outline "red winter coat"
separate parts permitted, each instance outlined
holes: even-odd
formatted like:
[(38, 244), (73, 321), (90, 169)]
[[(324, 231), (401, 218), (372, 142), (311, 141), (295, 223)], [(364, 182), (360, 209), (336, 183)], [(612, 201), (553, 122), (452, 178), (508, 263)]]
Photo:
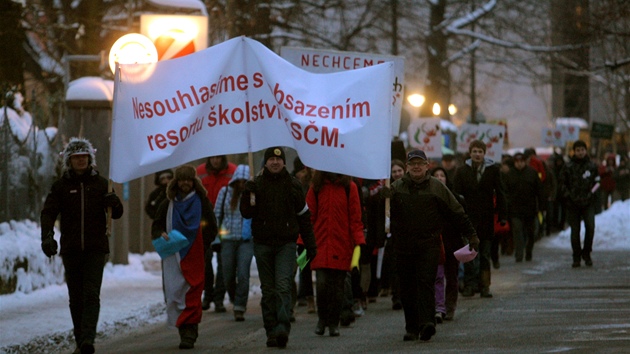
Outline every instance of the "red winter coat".
[(213, 206), (216, 205), (216, 199), (221, 188), (228, 185), (237, 167), (234, 163), (228, 163), (226, 159), (226, 167), (220, 171), (207, 171), (206, 163), (199, 164), (196, 169), (197, 175), (201, 181), (204, 188), (206, 189), (208, 198), (211, 202)]
[(312, 270), (324, 268), (350, 271), (353, 252), (356, 245), (365, 244), (365, 238), (363, 232), (363, 224), (361, 218), (361, 208), (357, 185), (352, 181), (347, 192), (345, 186), (327, 181), (317, 194), (312, 188), (309, 189), (306, 199), (310, 211), (317, 247), (317, 255), (311, 263)]

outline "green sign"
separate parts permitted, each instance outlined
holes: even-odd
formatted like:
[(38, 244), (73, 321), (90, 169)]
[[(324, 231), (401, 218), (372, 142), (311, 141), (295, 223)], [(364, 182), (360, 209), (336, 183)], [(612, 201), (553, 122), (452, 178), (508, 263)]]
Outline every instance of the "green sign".
[(594, 122), (592, 123), (591, 134), (591, 138), (595, 138), (610, 139), (613, 137), (614, 129), (614, 125), (599, 123)]

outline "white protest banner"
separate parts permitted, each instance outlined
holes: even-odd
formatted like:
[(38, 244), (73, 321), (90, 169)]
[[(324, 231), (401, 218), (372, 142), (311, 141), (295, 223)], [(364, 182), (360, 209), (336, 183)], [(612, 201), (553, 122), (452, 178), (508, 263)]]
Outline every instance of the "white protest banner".
[[(319, 73), (327, 73), (344, 71), (357, 69), (388, 62), (394, 62), (394, 79), (390, 82), (392, 110), (392, 136), (398, 136), (400, 128), (401, 111), (404, 98), (403, 85), (404, 87), (404, 57), (380, 54), (339, 51), (321, 49), (289, 47), (281, 47), (281, 56), (288, 61), (298, 67), (310, 72)], [(379, 85), (384, 83), (376, 82), (372, 82), (371, 85)]]
[(327, 74), (309, 73), (290, 64), (255, 40), (240, 37), (186, 56), (153, 64), (120, 65), (115, 80), (110, 166), (111, 180), (121, 183), (164, 169), (209, 156), (255, 151), (278, 145), (295, 148), (305, 165), (318, 169), (371, 179), (387, 178), (390, 171), (391, 107), (389, 86), (372, 83), (393, 81), (393, 63), (387, 63), (357, 70)]
[(442, 139), (441, 118), (413, 118), (408, 127), (409, 145), (413, 147), (424, 151), (427, 157), (438, 159), (442, 157)]
[(503, 148), (505, 133), (505, 126), (497, 124), (479, 124), (481, 135), (478, 139), (484, 142), (487, 148), (486, 152), (485, 157), (490, 159), (496, 162), (500, 162), (503, 152)]

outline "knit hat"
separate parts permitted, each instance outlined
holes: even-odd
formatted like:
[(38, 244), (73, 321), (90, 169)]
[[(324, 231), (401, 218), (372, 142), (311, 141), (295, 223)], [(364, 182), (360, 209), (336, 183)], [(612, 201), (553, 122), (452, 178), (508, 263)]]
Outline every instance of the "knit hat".
[(264, 156), (264, 163), (266, 163), (269, 158), (274, 157), (278, 157), (282, 159), (285, 164), (286, 164), (286, 158), (284, 150), (280, 147), (270, 147), (265, 151)]
[(96, 151), (91, 144), (87, 139), (83, 138), (72, 137), (62, 153), (63, 161), (63, 170), (70, 170), (70, 157), (74, 155), (88, 155), (88, 163), (93, 169), (96, 165), (95, 154)]
[(583, 147), (583, 148), (587, 149), (587, 146), (585, 142), (581, 140), (576, 140), (578, 141), (575, 141), (572, 148), (574, 150), (579, 147)]

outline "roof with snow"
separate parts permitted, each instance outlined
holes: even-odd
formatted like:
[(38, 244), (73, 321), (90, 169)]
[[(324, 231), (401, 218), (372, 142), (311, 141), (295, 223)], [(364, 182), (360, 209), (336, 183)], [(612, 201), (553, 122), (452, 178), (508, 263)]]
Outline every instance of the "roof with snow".
[(111, 80), (105, 80), (99, 77), (83, 77), (70, 82), (66, 95), (66, 102), (69, 107), (75, 106), (104, 107), (111, 107), (113, 99), (113, 94), (114, 82)]

